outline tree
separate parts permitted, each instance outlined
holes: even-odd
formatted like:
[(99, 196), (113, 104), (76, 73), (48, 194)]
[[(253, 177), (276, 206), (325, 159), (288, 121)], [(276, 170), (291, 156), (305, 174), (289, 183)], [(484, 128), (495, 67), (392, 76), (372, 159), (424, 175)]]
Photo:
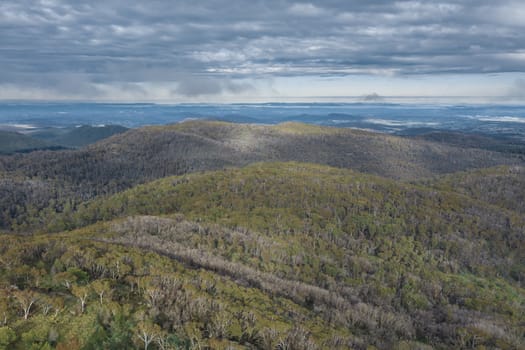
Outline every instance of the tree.
[(0, 327), (0, 350), (8, 349), (10, 348), (10, 344), (15, 340), (17, 339), (16, 334), (11, 328), (7, 327)]
[(52, 350), (50, 335), (50, 325), (46, 322), (34, 322), (29, 329), (21, 334), (21, 348), (31, 350)]
[(89, 288), (85, 286), (73, 285), (71, 289), (72, 294), (78, 298), (80, 302), (81, 306), (81, 313), (84, 313), (87, 302), (87, 300), (89, 296)]
[(164, 332), (157, 336), (155, 341), (157, 345), (160, 350), (172, 350), (180, 348), (176, 345), (181, 342), (175, 334), (168, 334)]
[(98, 318), (95, 327), (90, 329), (91, 333), (86, 344), (81, 348), (87, 350), (92, 350), (105, 349), (109, 350), (132, 349), (138, 348), (134, 344), (134, 334), (135, 326), (132, 318), (129, 312), (126, 308), (118, 308), (115, 312), (111, 313), (110, 319), (106, 320), (102, 318)]
[(92, 288), (98, 296), (99, 298), (100, 305), (102, 306), (104, 297), (110, 297), (112, 293), (112, 289), (109, 281), (105, 280), (96, 280), (90, 284)]
[(148, 350), (149, 345), (157, 339), (161, 333), (160, 327), (156, 324), (146, 321), (141, 321), (137, 326), (137, 337), (141, 340), (144, 345), (144, 350)]
[(31, 310), (33, 306), (37, 301), (38, 299), (38, 295), (34, 292), (30, 290), (16, 290), (13, 294), (15, 298), (18, 302), (19, 303), (24, 315), (24, 319), (27, 320), (30, 314)]
[(0, 290), (0, 323), (2, 326), (6, 326), (8, 321), (9, 305), (10, 293), (6, 290)]

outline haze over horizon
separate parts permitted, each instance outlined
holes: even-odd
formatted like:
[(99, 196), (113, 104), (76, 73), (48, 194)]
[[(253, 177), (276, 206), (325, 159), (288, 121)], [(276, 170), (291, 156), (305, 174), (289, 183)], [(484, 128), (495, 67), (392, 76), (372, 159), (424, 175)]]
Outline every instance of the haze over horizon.
[(425, 101), (523, 102), (525, 95), (525, 41), (522, 34), (525, 24), (525, 2), (508, 0), (494, 2), (486, 0), (414, 1), (395, 1), (375, 0), (360, 3), (336, 0), (303, 2), (275, 0), (249, 2), (214, 0), (194, 2), (165, 0), (129, 3), (117, 0), (89, 2), (62, 0), (19, 1), (5, 0), (0, 5), (0, 100), (19, 100), (98, 101), (190, 103), (208, 102), (219, 103), (241, 102), (392, 101), (392, 97)]

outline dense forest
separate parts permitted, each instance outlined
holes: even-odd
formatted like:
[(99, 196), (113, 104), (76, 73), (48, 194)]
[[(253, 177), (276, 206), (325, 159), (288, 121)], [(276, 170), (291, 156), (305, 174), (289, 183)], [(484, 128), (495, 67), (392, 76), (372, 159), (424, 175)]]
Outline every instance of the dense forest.
[(48, 127), (27, 131), (23, 133), (5, 130), (0, 130), (0, 154), (4, 154), (27, 153), (38, 150), (57, 150), (83, 147), (109, 137), (113, 135), (125, 132), (127, 128), (116, 125), (93, 126), (85, 125), (66, 128)]
[(0, 130), (0, 155), (5, 154), (11, 154), (17, 152), (26, 153), (37, 150), (54, 149), (59, 149), (59, 147), (43, 140), (36, 139), (20, 133), (8, 131), (4, 131)]
[(43, 151), (0, 157), (0, 228), (24, 232), (30, 232), (41, 227), (41, 223), (50, 212), (60, 212), (96, 197), (110, 195), (142, 183), (168, 176), (235, 166), (244, 166), (254, 162), (269, 161), (299, 161), (352, 169), (404, 181), (427, 178), (440, 174), (504, 165), (525, 165), (523, 154), (504, 153), (475, 148), (469, 148), (348, 129), (323, 127), (294, 123), (266, 126), (217, 122), (193, 121), (173, 125), (146, 127), (119, 134), (78, 150), (54, 151)]
[(290, 123), (271, 127), (210, 122), (189, 122), (171, 126), (136, 129), (109, 138), (82, 149), (0, 156), (0, 220), (3, 237), (0, 246), (0, 349), (450, 349), (521, 349), (525, 347), (525, 215), (525, 165), (521, 155), (343, 129), (324, 128)]

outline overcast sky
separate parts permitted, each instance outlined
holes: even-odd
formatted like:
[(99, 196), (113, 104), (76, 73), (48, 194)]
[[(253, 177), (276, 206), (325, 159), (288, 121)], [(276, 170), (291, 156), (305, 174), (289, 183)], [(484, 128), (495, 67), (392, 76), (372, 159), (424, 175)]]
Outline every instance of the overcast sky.
[(0, 0), (0, 99), (42, 99), (185, 102), (213, 102), (322, 100), (352, 97), (373, 99), (382, 96), (483, 96), (486, 100), (525, 99), (525, 1), (489, 0), (438, 1), (332, 0), (302, 2), (270, 0), (123, 1)]

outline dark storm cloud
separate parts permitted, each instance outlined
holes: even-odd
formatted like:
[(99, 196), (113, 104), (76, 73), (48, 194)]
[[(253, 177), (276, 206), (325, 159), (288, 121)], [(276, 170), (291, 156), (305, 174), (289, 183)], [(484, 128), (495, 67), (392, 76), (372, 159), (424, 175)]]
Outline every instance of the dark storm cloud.
[(0, 4), (0, 83), (31, 88), (49, 89), (62, 93), (96, 96), (102, 94), (104, 85), (134, 86), (141, 83), (177, 83), (173, 93), (183, 95), (206, 95), (252, 88), (245, 80), (256, 77), (271, 76), (372, 74), (403, 75), (453, 73), (492, 73), (525, 71), (525, 41), (522, 34), (525, 27), (525, 3), (518, 1), (459, 0), (453, 1), (363, 1), (333, 0), (302, 2), (278, 0), (239, 1), (231, 0), (177, 1), (132, 1), (111, 0), (90, 2), (50, 0), (4, 0)]

